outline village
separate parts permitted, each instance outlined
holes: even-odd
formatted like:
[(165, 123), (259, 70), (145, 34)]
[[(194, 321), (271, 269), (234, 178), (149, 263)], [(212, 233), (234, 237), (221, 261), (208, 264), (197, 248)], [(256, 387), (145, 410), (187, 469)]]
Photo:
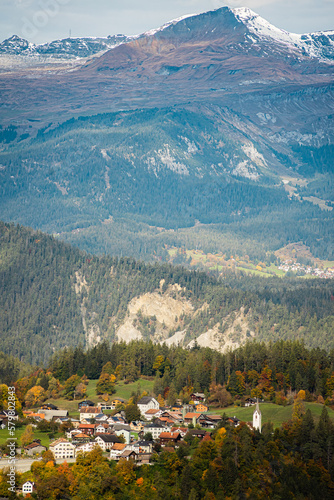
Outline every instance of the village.
[(316, 277), (324, 279), (334, 279), (334, 268), (328, 268), (324, 269), (316, 267), (310, 266), (305, 266), (298, 262), (294, 262), (293, 260), (286, 260), (277, 268), (280, 270), (286, 272), (286, 273), (290, 271), (300, 276), (307, 275)]
[[(40, 440), (36, 439), (25, 446), (16, 448), (16, 459), (27, 458), (39, 460), (47, 451), (51, 452), (55, 462), (74, 461), (80, 454), (93, 451), (94, 447), (99, 447), (110, 460), (130, 460), (137, 465), (150, 464), (154, 454), (164, 451), (174, 452), (181, 444), (183, 440), (211, 440), (211, 433), (222, 421), (222, 416), (208, 413), (208, 407), (205, 403), (205, 393), (193, 393), (191, 396), (193, 404), (184, 405), (176, 404), (171, 407), (160, 407), (159, 403), (154, 397), (144, 396), (136, 403), (141, 417), (135, 420), (126, 419), (124, 410), (120, 409), (125, 402), (122, 398), (115, 398), (109, 403), (95, 403), (87, 399), (78, 403), (79, 419), (71, 417), (67, 409), (60, 409), (53, 404), (48, 403), (44, 404), (36, 411), (26, 409), (23, 413), (25, 418), (32, 422), (32, 426), (37, 428), (39, 421), (53, 422), (63, 429), (63, 436), (58, 438), (51, 442), (48, 448), (42, 445)], [(253, 423), (246, 422), (250, 429), (261, 431), (261, 414), (258, 401), (254, 398), (247, 398), (244, 406), (254, 406)], [(235, 427), (240, 426), (240, 421), (236, 416), (225, 417), (223, 424)], [(28, 481), (22, 485), (22, 494), (27, 495), (33, 493), (35, 486), (33, 482)], [(4, 410), (0, 415), (0, 425), (2, 429), (6, 429), (6, 419), (7, 415)], [(112, 415), (104, 412), (112, 410)]]

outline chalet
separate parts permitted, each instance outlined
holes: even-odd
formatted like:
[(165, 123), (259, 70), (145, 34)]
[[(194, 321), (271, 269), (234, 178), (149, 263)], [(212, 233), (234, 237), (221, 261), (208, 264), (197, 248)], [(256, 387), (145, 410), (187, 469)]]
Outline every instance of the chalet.
[(160, 409), (150, 409), (145, 412), (144, 417), (149, 421), (159, 417), (162, 415), (162, 410)]
[(125, 450), (120, 456), (119, 458), (121, 459), (121, 458), (126, 460), (129, 461), (129, 460), (136, 461), (138, 456), (138, 455), (135, 451), (131, 450)]
[(78, 428), (79, 431), (88, 435), (89, 436), (93, 436), (95, 431), (95, 424), (80, 424)]
[(197, 393), (193, 393), (190, 395), (190, 399), (195, 405), (197, 404), (204, 403), (206, 398), (204, 393), (195, 392)]
[(204, 417), (204, 415), (200, 413), (194, 412), (189, 412), (185, 414), (184, 418), (184, 422), (185, 424), (189, 424), (191, 423), (194, 425), (198, 424), (200, 419)]
[(40, 441), (35, 441), (24, 447), (24, 451), (27, 455), (32, 456), (43, 453), (47, 449), (46, 447), (41, 445)]
[(137, 456), (137, 465), (149, 465), (151, 460), (152, 454), (153, 453), (149, 453), (145, 452), (143, 453), (139, 453)]
[(22, 486), (22, 494), (25, 496), (29, 494), (31, 495), (35, 490), (36, 492), (36, 486), (34, 482), (30, 481), (26, 481)]
[(75, 454), (75, 445), (64, 438), (60, 438), (50, 444), (49, 449), (53, 454), (56, 460), (59, 459), (74, 458)]
[(205, 405), (201, 403), (199, 405), (198, 403), (195, 407), (196, 412), (201, 413), (206, 412), (208, 411), (208, 407)]
[(78, 408), (79, 410), (84, 407), (94, 407), (95, 405), (95, 403), (89, 400), (85, 400), (78, 403)]
[(155, 409), (159, 410), (160, 407), (158, 402), (155, 398), (146, 396), (143, 396), (137, 403), (137, 405), (142, 415), (144, 416), (147, 411), (151, 409)]
[(111, 430), (110, 424), (106, 423), (98, 423), (100, 424), (95, 424), (94, 434), (100, 434), (108, 432), (108, 430)]
[(44, 403), (41, 407), (41, 409), (50, 410), (58, 410), (58, 407), (50, 403)]
[(178, 432), (180, 433), (182, 438), (188, 433), (189, 429), (187, 427), (175, 426), (176, 427), (172, 427), (171, 430), (172, 434), (174, 432)]
[(159, 437), (160, 443), (161, 445), (165, 445), (172, 442), (172, 443), (177, 444), (181, 439), (181, 434), (178, 432), (162, 432)]
[(234, 417), (228, 417), (227, 421), (230, 425), (235, 427), (239, 426), (240, 422), (240, 421), (237, 417), (233, 416)]
[(189, 429), (188, 434), (189, 435), (193, 437), (195, 437), (199, 439), (200, 440), (204, 439), (205, 436), (210, 436), (210, 435), (207, 431), (200, 429)]
[(250, 398), (246, 398), (245, 403), (245, 407), (247, 407), (255, 405), (257, 402), (257, 398), (253, 398), (249, 397)]
[(144, 428), (144, 424), (142, 422), (138, 421), (132, 421), (130, 424), (131, 431), (138, 432), (142, 431)]
[(71, 441), (76, 444), (79, 443), (81, 443), (79, 444), (90, 442), (90, 436), (84, 433), (76, 433)]
[(86, 407), (84, 407), (80, 408), (79, 413), (80, 411), (80, 421), (84, 420), (83, 419), (87, 420), (94, 419), (99, 415), (101, 415), (100, 409), (96, 407), (92, 407), (88, 406)]
[(117, 406), (126, 404), (126, 400), (122, 398), (116, 398), (111, 401), (111, 404), (114, 408), (114, 410)]
[(110, 450), (110, 457), (109, 455), (110, 460), (119, 460), (120, 457), (124, 450), (126, 446), (126, 444), (122, 443), (114, 443)]
[(217, 415), (211, 415), (205, 414), (200, 417), (199, 422), (198, 422), (201, 427), (210, 428), (215, 428), (220, 420), (221, 420), (221, 416)]
[(163, 420), (167, 419), (168, 421), (175, 422), (182, 422), (183, 418), (182, 415), (182, 413), (173, 411), (164, 411), (159, 418), (163, 421)]
[(82, 432), (78, 429), (73, 429), (71, 430), (70, 430), (66, 432), (66, 437), (69, 439), (73, 439), (71, 440), (75, 439), (75, 435), (78, 434), (79, 434)]
[(118, 436), (114, 434), (110, 434), (104, 433), (106, 434), (101, 434), (96, 436), (95, 441), (98, 446), (104, 451), (110, 450), (113, 446), (116, 443), (120, 443), (120, 440)]

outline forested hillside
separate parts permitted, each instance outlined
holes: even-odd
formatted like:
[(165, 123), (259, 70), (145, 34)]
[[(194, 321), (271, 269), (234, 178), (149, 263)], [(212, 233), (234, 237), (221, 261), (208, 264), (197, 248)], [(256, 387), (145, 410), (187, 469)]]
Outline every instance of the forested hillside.
[(218, 280), (202, 272), (189, 271), (166, 264), (148, 264), (128, 258), (97, 257), (86, 254), (47, 235), (20, 226), (0, 223), (0, 330), (2, 350), (7, 354), (12, 354), (29, 363), (46, 362), (54, 351), (66, 346), (91, 346), (101, 341), (141, 339), (193, 345), (195, 338), (203, 346), (208, 345), (221, 351), (239, 346), (249, 340), (303, 339), (308, 347), (334, 348), (333, 287), (331, 280), (303, 280), (291, 278), (263, 280), (234, 274)]
[[(222, 249), (226, 252), (261, 257), (267, 252), (276, 250), (290, 242), (304, 241), (315, 257), (330, 259), (334, 256), (331, 196), (332, 172), (320, 158), (312, 166), (313, 172), (307, 180), (292, 179), (289, 172), (290, 160), (288, 155), (281, 159), (286, 166), (267, 168), (260, 145), (253, 146), (236, 144), (229, 122), (236, 120), (237, 116), (222, 116), (219, 109), (176, 109), (168, 108), (83, 116), (60, 123), (51, 122), (45, 127), (23, 131), (14, 126), (0, 129), (3, 146), (0, 156), (0, 207), (3, 219), (31, 226), (50, 233), (57, 232), (64, 239), (90, 252), (149, 259), (154, 255), (164, 256), (165, 245), (183, 246), (192, 241), (193, 247), (208, 248), (210, 252)], [(206, 235), (204, 244), (202, 234), (205, 229)], [(199, 230), (195, 222), (203, 224)]]

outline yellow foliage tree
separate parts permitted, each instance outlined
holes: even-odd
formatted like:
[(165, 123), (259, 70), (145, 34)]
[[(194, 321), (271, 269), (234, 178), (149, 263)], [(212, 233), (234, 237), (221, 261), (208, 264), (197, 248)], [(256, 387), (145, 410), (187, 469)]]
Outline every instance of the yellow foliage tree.
[(26, 446), (27, 445), (33, 441), (33, 429), (32, 425), (28, 425), (25, 430), (21, 437), (21, 443), (22, 447)]
[(223, 427), (217, 431), (215, 438), (215, 443), (219, 446), (221, 446), (222, 445), (224, 440), (226, 436), (226, 429)]
[(25, 402), (27, 407), (31, 407), (40, 405), (46, 398), (47, 397), (46, 392), (41, 386), (34, 386), (27, 392), (25, 398)]
[(166, 406), (165, 405), (165, 401), (163, 397), (162, 397), (160, 393), (157, 398), (157, 402), (158, 402), (160, 407)]
[(306, 397), (306, 395), (305, 390), (300, 390), (297, 395), (297, 398), (303, 401), (305, 401)]
[(134, 481), (136, 476), (134, 470), (134, 466), (132, 462), (133, 461), (128, 461), (124, 459), (120, 459), (116, 466), (117, 476), (121, 482), (125, 484), (129, 484)]

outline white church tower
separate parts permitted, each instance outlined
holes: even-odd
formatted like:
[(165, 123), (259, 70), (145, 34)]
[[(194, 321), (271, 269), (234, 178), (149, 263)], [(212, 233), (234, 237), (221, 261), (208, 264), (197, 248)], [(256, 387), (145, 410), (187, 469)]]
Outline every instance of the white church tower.
[(257, 430), (259, 430), (260, 433), (261, 431), (262, 424), (261, 422), (262, 416), (259, 407), (258, 398), (257, 400), (256, 407), (253, 414), (253, 428)]

